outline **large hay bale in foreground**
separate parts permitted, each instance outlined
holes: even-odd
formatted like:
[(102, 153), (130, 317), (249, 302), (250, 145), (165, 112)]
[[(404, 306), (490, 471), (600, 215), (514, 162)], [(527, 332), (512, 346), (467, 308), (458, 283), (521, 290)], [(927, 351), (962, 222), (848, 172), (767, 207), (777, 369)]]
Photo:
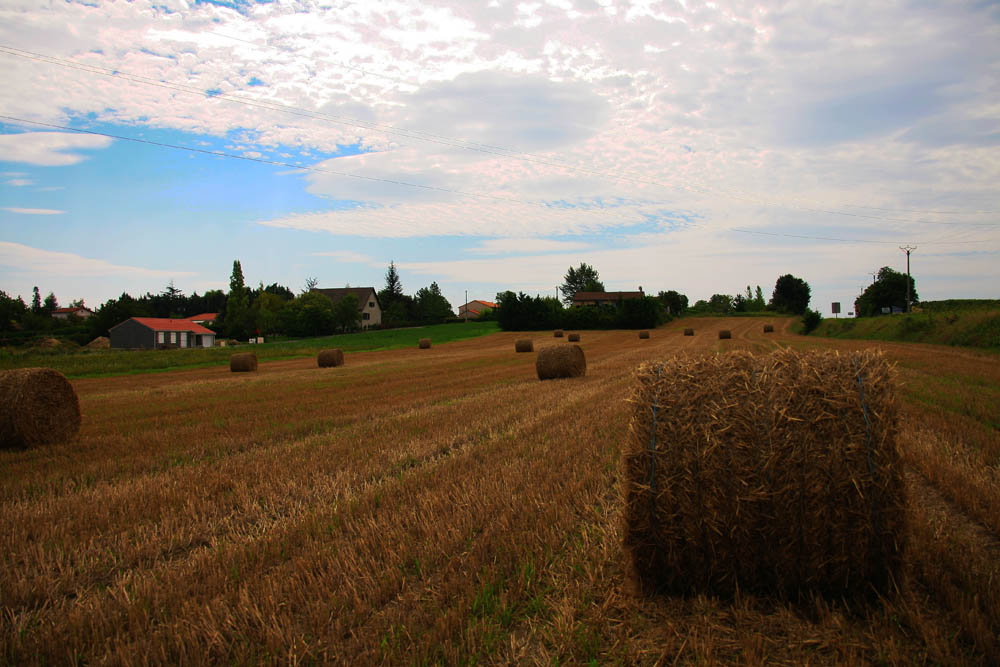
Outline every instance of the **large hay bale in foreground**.
[(637, 582), (644, 591), (731, 595), (740, 590), (792, 598), (810, 591), (833, 597), (854, 597), (887, 589), (900, 570), (904, 544), (905, 499), (902, 463), (896, 443), (897, 417), (892, 371), (880, 352), (869, 350), (848, 354), (782, 350), (760, 357), (744, 351), (712, 356), (682, 356), (638, 367), (630, 440), (625, 456), (625, 516), (624, 549)]
[(584, 352), (579, 345), (566, 345), (562, 346), (542, 348), (538, 353), (536, 360), (536, 370), (540, 380), (578, 377), (586, 375), (586, 361)]
[(561, 330), (556, 330), (553, 332), (553, 336), (557, 338), (562, 338), (564, 334), (565, 333)]
[(692, 328), (685, 328), (683, 334), (685, 336), (694, 336), (694, 329)]
[(719, 339), (722, 340), (727, 339), (731, 339), (732, 335), (730, 330), (720, 330), (718, 334)]
[(774, 332), (774, 328), (772, 324), (765, 324), (763, 328), (763, 332), (766, 333), (772, 333)]
[(568, 342), (579, 342), (581, 338), (580, 334), (578, 333), (570, 333), (567, 338)]
[(78, 398), (72, 386), (62, 373), (48, 368), (27, 368), (0, 372), (0, 449), (20, 449), (66, 441), (78, 432), (81, 421), (81, 415)]
[(336, 348), (334, 349), (328, 349), (320, 351), (317, 358), (318, 367), (323, 368), (340, 366), (344, 365), (344, 355), (341, 349)]
[(530, 339), (519, 339), (515, 341), (515, 352), (519, 353), (528, 352), (533, 352), (533, 341)]
[(644, 330), (639, 332), (639, 338), (642, 339), (649, 339), (650, 335), (649, 331)]
[(257, 370), (258, 366), (258, 361), (255, 353), (238, 353), (232, 355), (230, 361), (230, 368), (231, 372), (253, 372)]
[(418, 345), (419, 349), (429, 349), (431, 346), (431, 340), (428, 338), (419, 339)]

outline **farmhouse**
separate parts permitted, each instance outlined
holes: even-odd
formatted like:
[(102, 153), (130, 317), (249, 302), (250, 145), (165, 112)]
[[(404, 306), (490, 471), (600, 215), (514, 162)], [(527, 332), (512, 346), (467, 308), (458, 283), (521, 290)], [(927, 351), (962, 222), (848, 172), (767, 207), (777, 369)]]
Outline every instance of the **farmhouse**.
[(87, 308), (83, 307), (65, 307), (61, 308), (57, 308), (51, 312), (51, 317), (54, 319), (65, 320), (74, 317), (85, 319), (92, 316), (93, 312)]
[(199, 324), (187, 319), (133, 317), (109, 329), (111, 348), (141, 348), (150, 349), (169, 348), (214, 347), (216, 333)]
[(188, 318), (185, 318), (197, 324), (210, 324), (214, 323), (219, 313), (202, 313)]
[(581, 291), (576, 293), (573, 298), (573, 306), (578, 306), (593, 305), (597, 306), (604, 305), (615, 305), (621, 300), (640, 299), (644, 297), (644, 294), (640, 287), (640, 291), (598, 292), (587, 292)]
[(497, 305), (493, 302), (478, 300), (474, 300), (462, 305), (458, 306), (458, 316), (461, 318), (475, 318), (480, 316), (486, 309), (496, 309)]
[(335, 305), (350, 293), (357, 297), (359, 304), (361, 329), (365, 329), (380, 326), (382, 321), (382, 309), (376, 292), (373, 287), (347, 287), (343, 288), (315, 288), (311, 291), (322, 293), (331, 299)]

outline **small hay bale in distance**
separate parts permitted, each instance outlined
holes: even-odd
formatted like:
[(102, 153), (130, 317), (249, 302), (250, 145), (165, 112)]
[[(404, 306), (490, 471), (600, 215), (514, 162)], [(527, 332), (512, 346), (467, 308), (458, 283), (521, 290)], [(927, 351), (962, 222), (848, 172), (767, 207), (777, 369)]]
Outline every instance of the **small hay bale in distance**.
[(774, 328), (772, 324), (765, 324), (763, 327), (763, 332), (766, 333), (772, 333), (774, 332)]
[(692, 328), (685, 328), (683, 332), (684, 337), (685, 336), (694, 336), (694, 329)]
[(418, 345), (419, 349), (429, 349), (431, 346), (431, 340), (428, 338), (423, 338), (419, 340)]
[(578, 333), (570, 333), (567, 338), (568, 342), (579, 342), (580, 340), (580, 334)]
[(48, 368), (26, 368), (0, 372), (0, 449), (21, 449), (67, 441), (74, 436), (80, 428), (81, 416), (78, 398), (71, 384), (60, 372)]
[(561, 330), (555, 330), (552, 335), (556, 338), (562, 338), (564, 334), (565, 333)]
[(230, 359), (230, 368), (231, 372), (255, 372), (258, 367), (258, 361), (255, 353), (238, 353), (232, 355)]
[(832, 598), (866, 598), (872, 591), (889, 592), (901, 569), (905, 544), (905, 489), (901, 456), (897, 443), (897, 414), (893, 371), (880, 352), (868, 350), (843, 355), (833, 351), (796, 352), (788, 349), (757, 356), (744, 350), (717, 355), (685, 355), (640, 365), (631, 404), (630, 440), (625, 447), (625, 511), (624, 550), (632, 576), (644, 592), (733, 596), (740, 590), (792, 600), (814, 592)]
[(586, 361), (583, 349), (578, 345), (568, 345), (564, 346), (540, 348), (536, 360), (536, 370), (540, 380), (580, 377), (586, 375)]
[(718, 336), (720, 340), (727, 339), (731, 339), (732, 335), (730, 330), (720, 330), (718, 334)]
[(340, 366), (344, 365), (344, 355), (342, 350), (338, 348), (326, 349), (319, 352), (317, 359), (318, 367), (323, 368)]
[(650, 332), (645, 330), (641, 331), (638, 333), (639, 339), (649, 339), (650, 337)]
[(518, 353), (533, 352), (533, 341), (530, 339), (519, 339), (515, 341), (515, 352)]

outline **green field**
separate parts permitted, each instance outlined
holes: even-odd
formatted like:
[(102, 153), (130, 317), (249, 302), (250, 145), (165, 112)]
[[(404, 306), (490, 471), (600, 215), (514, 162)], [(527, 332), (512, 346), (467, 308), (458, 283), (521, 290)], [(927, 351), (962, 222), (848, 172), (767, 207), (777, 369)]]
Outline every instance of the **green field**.
[(921, 310), (910, 314), (861, 318), (841, 318), (825, 319), (812, 335), (836, 338), (916, 342), (994, 349), (1000, 349), (1000, 300), (949, 300), (921, 303)]
[(339, 348), (347, 352), (399, 349), (416, 346), (419, 338), (430, 338), (434, 344), (473, 338), (499, 331), (496, 322), (476, 322), (472, 321), (411, 328), (382, 330), (314, 338), (279, 341), (250, 346), (199, 349), (149, 350), (32, 349), (0, 348), (0, 369), (42, 366), (58, 370), (70, 378), (96, 377), (167, 371), (172, 370), (227, 365), (234, 350), (255, 352), (260, 361), (298, 358), (316, 355), (320, 349)]

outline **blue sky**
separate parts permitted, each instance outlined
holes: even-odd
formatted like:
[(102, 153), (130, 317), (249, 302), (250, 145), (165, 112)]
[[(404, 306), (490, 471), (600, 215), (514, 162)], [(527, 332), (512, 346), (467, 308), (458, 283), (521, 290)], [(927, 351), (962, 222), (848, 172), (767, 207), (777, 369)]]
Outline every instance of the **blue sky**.
[[(28, 299), (34, 285), (65, 303), (83, 297), (91, 306), (122, 293), (159, 292), (170, 281), (187, 293), (227, 287), (233, 259), (240, 259), (248, 282), (280, 283), (297, 290), (312, 276), (323, 286), (382, 285), (387, 263), (395, 260), (408, 293), (437, 280), (453, 305), (508, 289), (550, 294), (570, 265), (594, 264), (609, 289), (681, 290), (693, 300), (760, 284), (768, 295), (778, 275), (791, 272), (811, 283), (815, 307), (828, 314), (831, 301), (851, 302), (881, 265), (905, 270), (904, 244), (917, 245), (912, 264), (922, 298), (997, 298), (1000, 281), (999, 23), (995, 5), (939, 7), (922, 3), (817, 5), (614, 1), (322, 3), (60, 3), (47, 7), (14, 0), (0, 11), (0, 201), (0, 289)], [(275, 162), (281, 165), (196, 153), (208, 150)], [(112, 135), (192, 149), (162, 147), (104, 136)]]

